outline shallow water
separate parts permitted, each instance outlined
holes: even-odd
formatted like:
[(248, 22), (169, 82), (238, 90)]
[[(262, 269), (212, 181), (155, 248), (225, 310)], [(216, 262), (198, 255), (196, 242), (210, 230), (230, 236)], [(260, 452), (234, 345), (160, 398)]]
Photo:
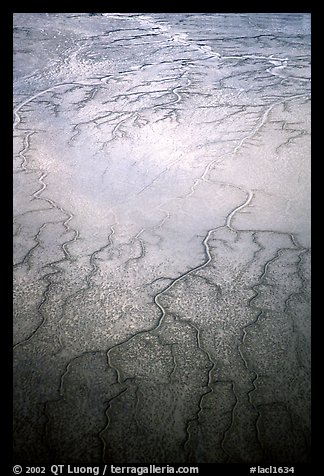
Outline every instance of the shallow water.
[(43, 14), (14, 14), (14, 331), (15, 453), (17, 462), (116, 463), (293, 463), (309, 461), (310, 439), (310, 16), (306, 14)]

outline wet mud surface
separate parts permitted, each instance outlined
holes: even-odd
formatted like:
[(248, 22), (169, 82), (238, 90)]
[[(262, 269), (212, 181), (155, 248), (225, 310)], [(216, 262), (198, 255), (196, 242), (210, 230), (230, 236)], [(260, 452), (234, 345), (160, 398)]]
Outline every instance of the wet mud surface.
[(192, 463), (296, 463), (309, 461), (310, 445), (310, 17), (305, 14), (53, 14), (14, 14), (14, 321), (14, 441), (16, 462), (153, 464)]

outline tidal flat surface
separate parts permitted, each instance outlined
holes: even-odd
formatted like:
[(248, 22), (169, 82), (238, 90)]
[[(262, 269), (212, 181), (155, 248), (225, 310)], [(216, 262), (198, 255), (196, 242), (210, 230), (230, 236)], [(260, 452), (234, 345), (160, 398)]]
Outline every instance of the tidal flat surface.
[(14, 103), (13, 126), (14, 153), (13, 172), (14, 196), (14, 441), (15, 463), (143, 464), (202, 463), (294, 463), (310, 461), (310, 18), (309, 14), (156, 14), (18, 13), (14, 15)]

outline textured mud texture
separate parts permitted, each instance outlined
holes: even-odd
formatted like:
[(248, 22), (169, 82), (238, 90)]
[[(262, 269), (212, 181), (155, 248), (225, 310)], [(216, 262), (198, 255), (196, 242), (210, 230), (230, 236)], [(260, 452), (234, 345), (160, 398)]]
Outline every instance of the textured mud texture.
[(310, 17), (305, 14), (44, 14), (14, 14), (14, 396), (14, 438), (15, 462), (44, 463), (239, 463), (294, 463), (310, 461), (310, 235)]

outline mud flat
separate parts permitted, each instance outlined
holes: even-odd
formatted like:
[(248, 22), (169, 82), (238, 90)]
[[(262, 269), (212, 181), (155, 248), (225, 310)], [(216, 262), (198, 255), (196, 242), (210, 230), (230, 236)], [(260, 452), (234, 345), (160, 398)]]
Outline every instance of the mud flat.
[(27, 13), (14, 15), (14, 173), (14, 442), (16, 462), (73, 464), (286, 463), (309, 462), (310, 452), (310, 19), (308, 14), (148, 14)]

